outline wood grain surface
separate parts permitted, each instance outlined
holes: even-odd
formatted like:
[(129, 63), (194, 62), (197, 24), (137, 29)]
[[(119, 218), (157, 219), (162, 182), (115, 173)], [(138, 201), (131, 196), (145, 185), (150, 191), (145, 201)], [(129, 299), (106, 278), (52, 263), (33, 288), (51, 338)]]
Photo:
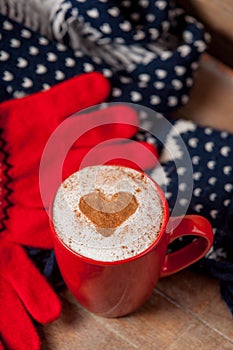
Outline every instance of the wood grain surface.
[(210, 54), (216, 57), (229, 66), (233, 68), (233, 0), (177, 0), (177, 2), (185, 9), (187, 13), (193, 15), (201, 21), (212, 36), (212, 40), (209, 46), (208, 50)]
[(233, 42), (233, 4), (232, 0), (211, 0), (213, 1), (207, 0), (178, 0), (178, 2), (185, 8), (187, 12), (191, 12), (198, 16), (207, 26), (213, 30), (221, 33), (228, 38)]

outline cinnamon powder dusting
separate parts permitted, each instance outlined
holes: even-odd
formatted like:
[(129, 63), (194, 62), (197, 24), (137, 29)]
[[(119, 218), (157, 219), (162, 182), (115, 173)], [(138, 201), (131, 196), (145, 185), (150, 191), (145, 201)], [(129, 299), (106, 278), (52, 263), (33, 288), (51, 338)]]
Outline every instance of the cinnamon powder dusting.
[(92, 192), (81, 197), (79, 203), (79, 207), (81, 211), (96, 227), (97, 232), (99, 232), (102, 236), (107, 237), (112, 235), (117, 227), (121, 225), (125, 221), (132, 215), (134, 214), (138, 207), (138, 203), (135, 196), (127, 192), (118, 192), (111, 196), (107, 196), (97, 189), (96, 191)]

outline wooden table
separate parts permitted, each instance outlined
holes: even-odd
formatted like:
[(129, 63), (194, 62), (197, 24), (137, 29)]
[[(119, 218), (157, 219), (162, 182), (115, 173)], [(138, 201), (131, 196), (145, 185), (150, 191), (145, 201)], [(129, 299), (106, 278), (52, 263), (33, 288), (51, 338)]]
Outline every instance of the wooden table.
[(233, 0), (212, 0), (214, 1), (206, 0), (176, 0), (177, 3), (184, 8), (186, 12), (192, 15), (198, 19), (204, 24), (206, 29), (211, 35), (212, 39), (210, 45), (209, 43), (208, 52), (210, 53), (215, 57), (217, 57), (223, 62), (232, 68), (233, 68), (233, 44), (232, 46), (233, 38)]
[[(152, 295), (145, 305), (132, 315), (118, 319), (107, 319), (93, 315), (85, 310), (77, 303), (68, 290), (64, 290), (60, 295), (63, 305), (63, 311), (61, 317), (56, 321), (48, 325), (39, 327), (42, 340), (42, 350), (131, 350), (135, 349), (142, 350), (198, 350), (228, 350), (233, 349), (233, 322), (231, 314), (220, 296), (218, 281), (192, 271), (190, 268), (171, 276), (160, 280)], [(190, 102), (176, 114), (183, 118), (194, 120), (199, 124), (211, 126), (221, 129), (226, 129), (233, 132), (233, 75), (231, 71), (214, 60), (204, 55), (200, 68), (197, 73), (195, 85), (192, 91)]]

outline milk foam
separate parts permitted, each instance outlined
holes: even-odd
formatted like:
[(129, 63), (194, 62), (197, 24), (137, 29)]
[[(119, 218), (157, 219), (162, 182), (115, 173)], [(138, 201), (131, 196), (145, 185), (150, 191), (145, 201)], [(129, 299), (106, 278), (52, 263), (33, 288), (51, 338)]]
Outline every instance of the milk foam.
[[(61, 184), (56, 194), (52, 211), (54, 228), (61, 240), (74, 251), (89, 258), (101, 261), (114, 261), (126, 259), (139, 254), (149, 247), (156, 238), (159, 232), (163, 218), (163, 211), (161, 201), (152, 180), (136, 170), (117, 166), (102, 166), (93, 166), (85, 168), (73, 174)], [(115, 194), (121, 192), (126, 192), (135, 196), (138, 206), (135, 212), (126, 220), (120, 225), (114, 229), (112, 235), (105, 237), (98, 232), (98, 228), (82, 212), (79, 207), (80, 200), (83, 196), (98, 190), (110, 198)]]

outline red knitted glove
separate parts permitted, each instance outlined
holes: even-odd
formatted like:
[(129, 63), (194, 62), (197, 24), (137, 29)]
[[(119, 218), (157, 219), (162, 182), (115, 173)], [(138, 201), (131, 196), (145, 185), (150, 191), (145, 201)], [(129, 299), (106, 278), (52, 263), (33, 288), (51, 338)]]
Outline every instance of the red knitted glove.
[[(91, 73), (89, 74), (84, 74), (66, 81), (58, 85), (47, 91), (37, 93), (21, 99), (11, 100), (0, 104), (0, 120), (2, 131), (2, 138), (4, 143), (5, 159), (10, 166), (8, 166), (7, 175), (10, 182), (9, 187), (13, 191), (8, 198), (13, 205), (8, 209), (10, 220), (7, 220), (7, 229), (10, 233), (8, 239), (12, 241), (32, 246), (44, 248), (52, 248), (52, 242), (47, 215), (43, 208), (40, 196), (39, 187), (39, 167), (41, 156), (47, 141), (51, 134), (64, 119), (75, 112), (101, 102), (106, 99), (109, 93), (109, 85), (107, 80), (99, 73)], [(4, 221), (6, 218), (5, 209), (2, 214)]]
[[(34, 326), (28, 314), (29, 313), (36, 321), (44, 324), (52, 321), (60, 315), (61, 307), (60, 302), (54, 292), (45, 279), (35, 267), (26, 254), (23, 248), (19, 245), (7, 242), (3, 238), (0, 242), (0, 253), (1, 257), (0, 264), (0, 301), (1, 305), (0, 320), (0, 333), (8, 349), (12, 350), (31, 349), (40, 349), (40, 342)], [(28, 312), (25, 311), (25, 307)]]
[[(35, 350), (39, 348), (39, 339), (25, 308), (37, 322), (46, 323), (58, 317), (60, 310), (60, 303), (53, 291), (31, 262), (20, 245), (25, 245), (43, 248), (52, 248), (52, 240), (47, 215), (41, 199), (39, 185), (39, 169), (41, 157), (47, 141), (53, 132), (66, 117), (93, 104), (97, 104), (106, 99), (109, 92), (109, 86), (107, 80), (98, 73), (90, 73), (69, 80), (54, 87), (48, 91), (35, 94), (21, 99), (4, 102), (0, 106), (1, 129), (0, 138), (1, 147), (0, 160), (2, 165), (1, 178), (2, 182), (0, 220), (1, 218), (0, 235), (0, 252), (1, 256), (0, 269), (0, 301), (3, 306), (0, 315), (0, 334), (3, 341), (10, 350)], [(123, 106), (116, 106), (103, 110), (78, 116), (80, 124), (94, 118), (107, 119), (109, 112), (114, 116), (114, 120), (119, 123), (96, 128), (76, 141), (69, 152), (64, 165), (64, 177), (68, 176), (77, 169), (88, 152), (90, 148), (105, 140), (121, 137), (126, 139), (131, 137), (137, 132), (137, 117), (133, 109)], [(147, 153), (139, 152), (135, 153), (135, 143), (125, 143), (121, 144), (114, 142), (104, 146), (99, 153), (99, 162), (104, 152), (116, 158), (117, 150), (122, 149), (126, 151), (124, 165), (141, 164), (146, 168), (155, 166), (155, 158), (147, 157)], [(48, 171), (56, 170), (56, 154), (52, 154), (48, 164)], [(57, 183), (49, 189), (48, 204), (51, 200)], [(152, 145), (142, 144), (156, 156), (156, 151)], [(124, 113), (125, 121), (134, 126), (120, 125)], [(63, 139), (55, 153), (63, 152)]]
[(48, 137), (64, 118), (78, 110), (103, 101), (109, 94), (109, 83), (99, 73), (93, 73), (74, 78), (55, 87), (48, 91), (32, 95), (22, 99), (5, 102), (0, 105), (0, 166), (0, 187), (0, 199), (1, 203), (0, 212), (0, 301), (1, 305), (0, 320), (0, 347), (12, 350), (35, 350), (40, 348), (40, 340), (28, 313), (38, 322), (45, 323), (52, 321), (59, 316), (61, 309), (60, 301), (45, 279), (36, 268), (26, 254), (24, 250), (19, 244), (51, 249), (52, 243), (48, 221), (48, 217), (43, 207), (39, 194), (39, 187), (38, 176), (40, 159)]

